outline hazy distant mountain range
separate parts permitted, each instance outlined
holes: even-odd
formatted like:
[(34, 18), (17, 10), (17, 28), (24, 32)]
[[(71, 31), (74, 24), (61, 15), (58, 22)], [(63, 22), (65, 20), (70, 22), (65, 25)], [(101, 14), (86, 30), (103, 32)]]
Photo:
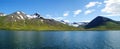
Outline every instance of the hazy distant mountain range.
[(5, 15), (7, 14), (1, 13), (0, 14), (0, 29), (7, 30), (119, 30), (120, 28), (120, 23), (119, 21), (115, 21), (111, 19), (105, 17), (99, 16), (94, 19), (90, 22), (77, 22), (69, 23), (62, 20), (61, 21), (57, 21), (53, 19), (48, 19), (43, 17), (42, 18), (40, 14), (36, 13), (35, 13), (32, 15), (28, 15), (23, 12), (19, 11), (16, 11), (18, 12), (15, 12), (11, 14)]

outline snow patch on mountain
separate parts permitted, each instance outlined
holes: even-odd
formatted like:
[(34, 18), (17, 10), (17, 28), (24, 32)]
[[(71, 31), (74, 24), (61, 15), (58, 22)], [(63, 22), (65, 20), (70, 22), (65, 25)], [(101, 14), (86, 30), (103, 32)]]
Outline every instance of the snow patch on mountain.
[(0, 16), (6, 16), (6, 14), (2, 13), (0, 13)]
[(35, 15), (27, 15), (28, 19), (34, 18), (38, 17)]
[(19, 15), (21, 19), (24, 19), (22, 15)]
[(20, 12), (15, 12), (18, 14), (20, 14)]

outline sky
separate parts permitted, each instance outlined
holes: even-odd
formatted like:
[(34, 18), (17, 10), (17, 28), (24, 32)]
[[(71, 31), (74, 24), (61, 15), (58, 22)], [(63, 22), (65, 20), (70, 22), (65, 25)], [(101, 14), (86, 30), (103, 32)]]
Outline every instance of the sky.
[(102, 16), (110, 18), (114, 20), (120, 21), (120, 0), (0, 0), (0, 12), (8, 14), (10, 14), (17, 11), (22, 11), (26, 13), (27, 14), (33, 14), (37, 12), (38, 13), (43, 17), (46, 18), (58, 20), (58, 21), (63, 20), (67, 22), (88, 22), (92, 20), (96, 17), (98, 16)]

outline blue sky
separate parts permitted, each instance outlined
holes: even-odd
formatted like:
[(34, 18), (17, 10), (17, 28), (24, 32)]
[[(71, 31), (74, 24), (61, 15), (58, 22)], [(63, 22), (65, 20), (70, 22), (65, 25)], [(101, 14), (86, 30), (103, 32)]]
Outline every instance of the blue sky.
[(26, 13), (27, 14), (32, 14), (37, 12), (42, 15), (42, 16), (46, 18), (50, 18), (58, 20), (64, 20), (68, 22), (77, 22), (90, 21), (96, 17), (100, 15), (111, 18), (111, 19), (118, 20), (120, 21), (120, 0), (0, 0), (0, 12), (2, 12), (8, 14), (18, 11), (22, 11)]

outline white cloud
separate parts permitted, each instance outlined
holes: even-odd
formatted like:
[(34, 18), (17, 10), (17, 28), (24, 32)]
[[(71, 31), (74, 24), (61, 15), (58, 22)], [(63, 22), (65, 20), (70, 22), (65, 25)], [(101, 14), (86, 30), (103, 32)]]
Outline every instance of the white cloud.
[(120, 14), (107, 14), (109, 15), (105, 14), (107, 15), (100, 15), (103, 16), (108, 16), (106, 17), (110, 16), (108, 17), (116, 16), (120, 16)]
[(101, 2), (90, 2), (84, 7), (89, 8), (94, 7), (94, 6), (102, 4)]
[(90, 22), (92, 20), (82, 20), (79, 22)]
[(88, 10), (83, 13), (86, 15), (91, 13), (96, 10)]
[(74, 16), (80, 15), (79, 14), (83, 11), (79, 9), (80, 10), (72, 11), (74, 12)]
[(68, 16), (69, 15), (69, 11), (68, 11), (64, 13), (63, 16)]
[(114, 15), (119, 15), (120, 17), (120, 0), (105, 0), (104, 3), (105, 3), (105, 7), (100, 11), (107, 13), (108, 13), (113, 16)]

